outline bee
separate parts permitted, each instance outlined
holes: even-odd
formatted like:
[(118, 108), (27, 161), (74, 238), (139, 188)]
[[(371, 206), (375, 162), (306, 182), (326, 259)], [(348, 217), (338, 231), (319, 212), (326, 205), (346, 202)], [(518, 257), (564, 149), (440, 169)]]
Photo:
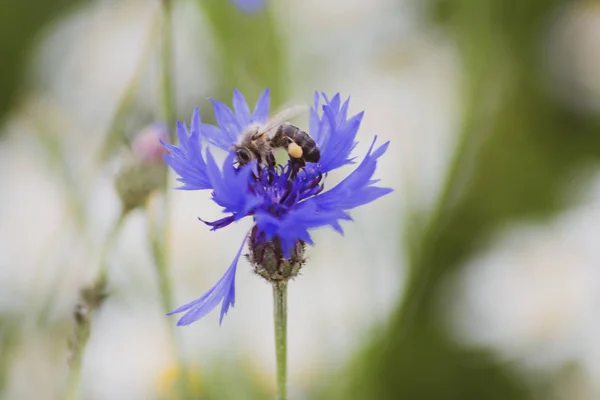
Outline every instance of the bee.
[(304, 166), (306, 162), (311, 162), (315, 163), (319, 161), (320, 157), (320, 150), (313, 138), (309, 134), (295, 126), (287, 123), (279, 125), (275, 134), (271, 140), (271, 145), (274, 147), (282, 147), (286, 149), (293, 161), (301, 165), (299, 166)]
[(262, 125), (253, 125), (247, 128), (242, 132), (239, 142), (232, 147), (236, 153), (237, 163), (242, 166), (256, 159), (259, 164), (264, 163), (271, 167), (276, 165), (273, 149), (282, 148), (287, 151), (293, 163), (299, 167), (304, 166), (306, 162), (317, 162), (320, 157), (320, 151), (316, 143), (309, 134), (295, 126), (285, 122), (289, 118), (295, 116), (304, 111), (306, 107), (301, 106), (289, 108), (275, 115)]

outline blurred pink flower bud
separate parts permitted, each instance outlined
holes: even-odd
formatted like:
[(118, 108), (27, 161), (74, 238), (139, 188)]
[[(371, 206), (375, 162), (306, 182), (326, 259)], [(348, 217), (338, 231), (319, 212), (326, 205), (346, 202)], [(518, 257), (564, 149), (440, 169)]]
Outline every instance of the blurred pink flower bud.
[(132, 150), (135, 156), (144, 161), (149, 162), (162, 162), (162, 156), (168, 153), (161, 143), (161, 140), (167, 142), (169, 137), (167, 124), (161, 122), (157, 122), (142, 129), (134, 138), (132, 144)]

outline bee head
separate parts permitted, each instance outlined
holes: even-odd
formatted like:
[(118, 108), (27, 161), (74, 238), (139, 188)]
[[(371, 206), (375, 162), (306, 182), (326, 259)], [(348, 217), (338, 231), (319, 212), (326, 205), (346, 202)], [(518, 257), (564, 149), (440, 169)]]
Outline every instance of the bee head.
[(266, 140), (268, 139), (268, 135), (266, 132), (262, 131), (263, 132), (258, 131), (252, 135), (252, 140), (256, 141), (259, 140)]
[(248, 148), (244, 147), (236, 147), (235, 150), (237, 158), (237, 161), (242, 165), (246, 164), (253, 160), (255, 158), (254, 155)]

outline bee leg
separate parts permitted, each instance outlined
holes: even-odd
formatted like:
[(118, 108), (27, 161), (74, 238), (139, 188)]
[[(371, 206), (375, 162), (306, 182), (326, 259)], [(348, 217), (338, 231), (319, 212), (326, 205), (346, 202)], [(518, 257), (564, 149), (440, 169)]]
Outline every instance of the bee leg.
[(297, 176), (298, 172), (303, 168), (304, 168), (305, 164), (304, 160), (301, 158), (291, 158), (290, 156), (291, 163), (291, 167), (292, 169), (290, 177), (293, 179)]
[(268, 167), (273, 168), (276, 166), (276, 161), (274, 155), (271, 153), (273, 152), (268, 152), (265, 156), (265, 163), (266, 163)]
[(284, 138), (281, 127), (279, 127), (276, 132), (274, 136), (271, 138), (270, 142), (272, 147), (280, 147), (284, 146), (283, 140)]

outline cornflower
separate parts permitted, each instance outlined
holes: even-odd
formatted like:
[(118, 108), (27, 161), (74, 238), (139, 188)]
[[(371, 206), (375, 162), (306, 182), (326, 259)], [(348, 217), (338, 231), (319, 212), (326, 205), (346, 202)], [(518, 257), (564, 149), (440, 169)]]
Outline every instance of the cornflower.
[[(259, 158), (245, 164), (240, 162), (235, 149), (239, 148), (241, 137), (249, 128), (265, 124), (268, 118), (270, 99), (268, 88), (261, 94), (252, 113), (243, 95), (236, 89), (233, 96), (233, 111), (223, 103), (212, 100), (217, 126), (202, 123), (198, 107), (194, 111), (189, 129), (183, 122), (176, 124), (180, 145), (162, 143), (170, 154), (164, 156), (166, 162), (178, 175), (182, 190), (212, 190), (212, 198), (227, 215), (216, 221), (202, 221), (214, 230), (225, 228), (232, 223), (248, 217), (253, 219), (253, 227), (243, 240), (231, 264), (221, 279), (199, 298), (173, 310), (168, 315), (184, 313), (177, 325), (188, 325), (200, 319), (221, 303), (219, 324), (235, 302), (235, 279), (238, 262), (247, 240), (249, 244), (248, 258), (257, 274), (274, 284), (285, 282), (297, 276), (305, 261), (305, 245), (315, 245), (308, 231), (328, 225), (343, 235), (343, 230), (340, 221), (352, 219), (348, 211), (371, 202), (389, 193), (393, 189), (374, 186), (379, 181), (373, 179), (378, 160), (387, 150), (389, 142), (376, 147), (377, 135), (364, 158), (348, 176), (331, 189), (323, 190), (326, 173), (349, 164), (355, 164), (355, 158), (350, 156), (357, 144), (356, 137), (364, 112), (348, 117), (349, 98), (343, 104), (338, 93), (330, 99), (323, 93), (315, 93), (313, 105), (310, 110), (310, 135), (320, 150), (320, 159), (315, 163), (298, 161), (291, 158), (285, 164), (267, 163)], [(209, 149), (203, 150), (203, 141), (228, 153), (221, 169)]]

